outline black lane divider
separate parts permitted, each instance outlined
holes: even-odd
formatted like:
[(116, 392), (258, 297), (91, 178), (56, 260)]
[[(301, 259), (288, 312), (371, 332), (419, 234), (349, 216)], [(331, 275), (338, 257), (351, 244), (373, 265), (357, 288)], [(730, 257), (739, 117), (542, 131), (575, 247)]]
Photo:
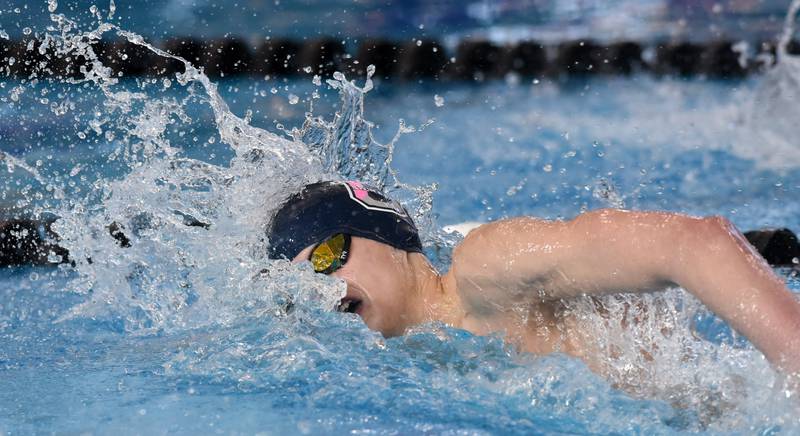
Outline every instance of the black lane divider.
[[(701, 75), (711, 78), (738, 78), (764, 69), (770, 58), (753, 54), (775, 54), (775, 43), (769, 41), (752, 45), (757, 53), (740, 54), (740, 46), (732, 41), (720, 40), (702, 44), (690, 42), (669, 42), (647, 45), (632, 41), (622, 41), (604, 44), (588, 40), (571, 41), (546, 45), (531, 40), (511, 45), (499, 45), (483, 40), (463, 40), (449, 54), (440, 42), (433, 40), (417, 40), (401, 42), (377, 38), (363, 38), (349, 50), (343, 41), (332, 38), (320, 38), (300, 41), (288, 39), (272, 38), (253, 44), (243, 39), (233, 37), (208, 40), (175, 37), (161, 42), (160, 47), (189, 61), (215, 78), (247, 75), (281, 77), (308, 74), (330, 75), (337, 70), (352, 75), (363, 75), (368, 65), (376, 65), (376, 77), (387, 79), (414, 80), (429, 79), (479, 81), (503, 77), (511, 73), (526, 77), (548, 77), (596, 75), (626, 75), (641, 71), (668, 76), (689, 77)], [(40, 42), (34, 38), (12, 41), (0, 39), (0, 73), (21, 78), (36, 76), (78, 77), (82, 68), (91, 68), (82, 56), (56, 57), (51, 49), (40, 51)], [(94, 48), (104, 65), (111, 67), (118, 76), (158, 76), (183, 71), (183, 66), (179, 62), (158, 57), (141, 47), (123, 40), (109, 41), (94, 42)], [(800, 54), (800, 43), (792, 42), (788, 48), (790, 54)], [(749, 62), (744, 67), (739, 59), (748, 58)]]
[[(52, 221), (38, 221), (22, 219), (0, 222), (0, 267), (16, 267), (30, 265), (54, 265), (71, 262), (68, 251), (58, 245), (60, 239), (51, 229)], [(778, 229), (764, 229), (745, 232), (745, 237), (772, 266), (790, 266), (800, 270), (798, 263), (800, 256), (800, 244), (796, 235), (786, 227)], [(117, 223), (111, 223), (107, 228), (108, 236), (115, 240), (120, 249), (126, 249), (136, 243), (124, 233), (125, 228)], [(191, 219), (184, 222), (188, 226), (207, 229), (210, 224)]]

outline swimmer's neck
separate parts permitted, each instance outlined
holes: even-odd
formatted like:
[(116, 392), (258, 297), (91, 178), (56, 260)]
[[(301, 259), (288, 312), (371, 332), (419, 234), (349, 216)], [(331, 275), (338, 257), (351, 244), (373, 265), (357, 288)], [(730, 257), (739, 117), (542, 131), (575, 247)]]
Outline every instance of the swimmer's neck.
[(437, 321), (456, 328), (461, 328), (465, 314), (456, 286), (451, 274), (440, 275), (424, 255), (417, 253), (409, 253), (409, 260), (414, 276), (414, 291), (418, 294), (415, 299), (417, 303), (414, 311), (416, 320), (415, 324), (420, 324)]

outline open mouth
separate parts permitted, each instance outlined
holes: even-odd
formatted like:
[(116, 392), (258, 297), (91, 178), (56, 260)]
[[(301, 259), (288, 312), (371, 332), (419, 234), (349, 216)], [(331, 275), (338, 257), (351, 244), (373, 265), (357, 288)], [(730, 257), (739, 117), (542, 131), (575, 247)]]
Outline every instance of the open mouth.
[(362, 300), (357, 298), (347, 297), (342, 299), (337, 307), (337, 311), (345, 313), (356, 313), (362, 305)]

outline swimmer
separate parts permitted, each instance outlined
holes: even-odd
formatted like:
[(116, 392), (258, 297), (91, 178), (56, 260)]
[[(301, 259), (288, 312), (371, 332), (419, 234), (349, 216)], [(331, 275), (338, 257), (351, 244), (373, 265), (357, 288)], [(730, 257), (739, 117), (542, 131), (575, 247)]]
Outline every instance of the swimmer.
[(357, 313), (369, 328), (389, 337), (400, 335), (414, 325), (436, 321), (480, 335), (499, 333), (525, 351), (542, 354), (560, 351), (581, 358), (596, 370), (600, 351), (592, 347), (592, 332), (578, 331), (578, 324), (559, 314), (560, 303), (571, 298), (617, 293), (644, 293), (680, 285), (751, 341), (778, 368), (790, 374), (800, 374), (800, 303), (761, 256), (729, 221), (721, 217), (700, 218), (674, 213), (601, 209), (583, 213), (570, 221), (552, 221), (529, 217), (505, 219), (478, 226), (453, 251), (451, 268), (441, 276), (425, 257), (416, 227), (402, 205), (357, 182), (322, 182), (308, 185), (285, 202), (268, 227), (269, 257), (297, 262), (311, 261), (314, 271), (339, 278), (347, 282), (347, 293), (339, 305), (339, 311)]

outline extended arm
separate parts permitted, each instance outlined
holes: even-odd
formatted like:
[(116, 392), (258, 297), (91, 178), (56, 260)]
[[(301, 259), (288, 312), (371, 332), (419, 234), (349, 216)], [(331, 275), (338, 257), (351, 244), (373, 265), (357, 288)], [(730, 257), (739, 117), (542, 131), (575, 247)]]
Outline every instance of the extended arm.
[(752, 341), (773, 363), (791, 372), (800, 372), (800, 304), (760, 256), (728, 221), (721, 217), (697, 218), (665, 212), (638, 212), (604, 209), (583, 214), (570, 221), (548, 221), (531, 218), (519, 218), (495, 222), (473, 230), (456, 250), (452, 268), (462, 297), (476, 312), (528, 302), (536, 299), (545, 300), (618, 292), (640, 292), (676, 285), (683, 287)]

